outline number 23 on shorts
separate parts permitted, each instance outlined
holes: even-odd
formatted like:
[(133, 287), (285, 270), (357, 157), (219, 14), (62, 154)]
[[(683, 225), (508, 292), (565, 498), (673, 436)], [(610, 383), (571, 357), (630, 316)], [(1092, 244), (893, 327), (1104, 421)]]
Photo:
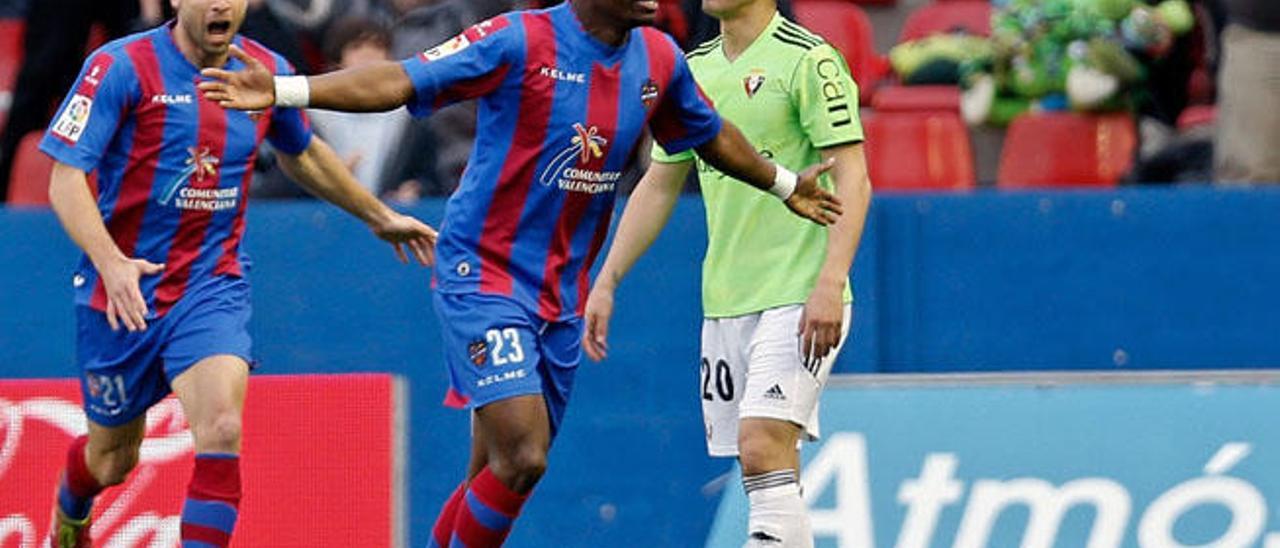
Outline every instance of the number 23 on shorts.
[(497, 366), (524, 362), (525, 356), (519, 332), (516, 328), (500, 328), (490, 329), (484, 334), (490, 350), (492, 363)]

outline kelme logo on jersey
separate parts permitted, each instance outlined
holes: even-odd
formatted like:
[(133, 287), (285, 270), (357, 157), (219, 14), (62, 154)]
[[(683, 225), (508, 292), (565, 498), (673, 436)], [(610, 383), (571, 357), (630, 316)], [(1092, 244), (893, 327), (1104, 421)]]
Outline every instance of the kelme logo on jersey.
[(560, 188), (567, 191), (594, 194), (612, 192), (622, 175), (620, 171), (598, 171), (587, 166), (595, 161), (605, 157), (608, 140), (600, 135), (597, 126), (588, 127), (576, 122), (573, 127), (575, 134), (571, 137), (569, 146), (554, 156), (539, 178), (540, 183), (547, 187), (554, 183)]
[(219, 159), (211, 153), (208, 147), (189, 147), (184, 170), (174, 178), (157, 201), (161, 205), (172, 205), (180, 209), (207, 211), (218, 211), (236, 208), (239, 202), (240, 187), (222, 188), (217, 187)]
[(750, 73), (744, 79), (744, 89), (749, 99), (753, 98), (756, 93), (761, 89), (766, 80), (765, 72), (761, 69), (752, 69)]

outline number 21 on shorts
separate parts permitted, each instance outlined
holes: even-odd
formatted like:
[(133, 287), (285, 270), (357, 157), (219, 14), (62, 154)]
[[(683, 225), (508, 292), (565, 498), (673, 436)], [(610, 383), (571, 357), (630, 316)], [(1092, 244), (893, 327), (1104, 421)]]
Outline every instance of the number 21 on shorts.
[(491, 358), (495, 366), (501, 366), (511, 363), (520, 363), (524, 361), (525, 355), (518, 330), (513, 328), (489, 329), (485, 335), (487, 343), (491, 349)]

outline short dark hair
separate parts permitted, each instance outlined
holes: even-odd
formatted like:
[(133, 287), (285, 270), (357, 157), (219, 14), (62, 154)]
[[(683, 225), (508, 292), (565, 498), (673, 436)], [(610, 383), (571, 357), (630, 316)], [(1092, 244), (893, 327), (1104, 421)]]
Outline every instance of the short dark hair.
[(341, 60), (342, 52), (350, 46), (369, 43), (391, 50), (392, 35), (389, 29), (373, 20), (361, 17), (349, 17), (340, 20), (333, 24), (325, 35), (324, 52), (329, 62), (336, 64)]

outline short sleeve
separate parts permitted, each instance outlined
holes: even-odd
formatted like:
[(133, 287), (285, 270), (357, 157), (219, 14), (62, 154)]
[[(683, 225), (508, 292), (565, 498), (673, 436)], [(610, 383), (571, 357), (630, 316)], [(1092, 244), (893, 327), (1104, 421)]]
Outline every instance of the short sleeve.
[(654, 162), (671, 164), (684, 162), (694, 160), (696, 155), (692, 149), (688, 149), (674, 154), (668, 153), (659, 143), (654, 143), (651, 153), (651, 158)]
[(815, 147), (820, 148), (842, 144), (863, 141), (863, 133), (858, 112), (858, 87), (850, 75), (847, 65), (838, 52), (827, 43), (810, 50), (800, 61), (792, 78), (792, 95), (799, 114), (801, 127)]
[(522, 31), (505, 15), (476, 24), (460, 34), (401, 63), (413, 84), (415, 96), (406, 106), (415, 117), (425, 117), (439, 109), (457, 102), (489, 94), (501, 86), (513, 64), (514, 57), (523, 53)]
[[(295, 156), (305, 151), (310, 144), (313, 137), (313, 131), (308, 117), (303, 109), (291, 108), (273, 108), (271, 114), (271, 124), (266, 139), (278, 150), (288, 155)], [(280, 56), (273, 54), (277, 69), (275, 74), (284, 75), (292, 75), (296, 73), (294, 67)]]
[(68, 94), (58, 109), (40, 144), (40, 149), (57, 161), (87, 172), (93, 171), (109, 146), (121, 122), (131, 107), (137, 93), (137, 83), (129, 58), (100, 50), (89, 57)]
[(662, 95), (661, 102), (651, 118), (650, 126), (654, 137), (665, 153), (677, 154), (705, 144), (715, 137), (721, 130), (722, 120), (695, 81), (683, 55), (676, 54), (674, 70), (668, 91)]

